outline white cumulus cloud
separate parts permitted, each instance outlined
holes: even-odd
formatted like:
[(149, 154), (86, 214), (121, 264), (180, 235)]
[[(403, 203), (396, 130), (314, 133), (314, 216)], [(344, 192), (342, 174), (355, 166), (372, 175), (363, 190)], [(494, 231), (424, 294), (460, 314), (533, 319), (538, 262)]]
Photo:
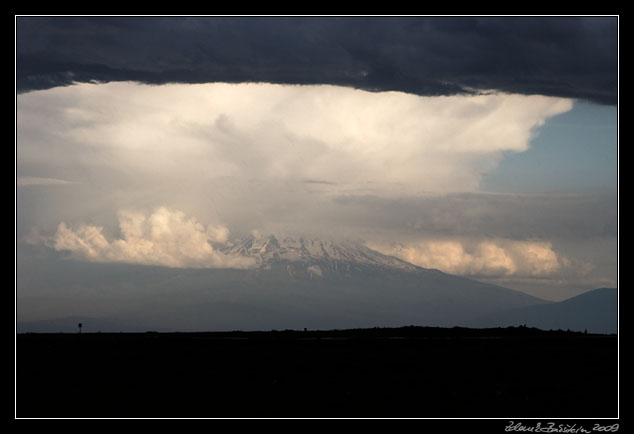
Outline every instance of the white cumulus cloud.
[(176, 85), (150, 86), (131, 83), (81, 84), (18, 95), (19, 166), (67, 170), (69, 164), (87, 169), (110, 168), (132, 177), (138, 188), (148, 188), (156, 182), (155, 175), (183, 186), (195, 185), (210, 179), (231, 178), (260, 182), (287, 180), (320, 180), (322, 187), (337, 191), (369, 192), (373, 194), (394, 195), (478, 190), (482, 173), (496, 166), (503, 152), (527, 151), (534, 133), (548, 118), (572, 109), (571, 99), (498, 93), (467, 96), (424, 97), (400, 92), (370, 92), (344, 87), (319, 85), (291, 86), (261, 83)]
[(117, 262), (187, 268), (247, 268), (254, 265), (248, 258), (229, 256), (214, 249), (212, 242), (227, 241), (228, 229), (221, 225), (210, 225), (205, 228), (193, 218), (187, 218), (183, 212), (161, 206), (148, 215), (138, 212), (123, 211), (119, 213), (119, 222), (122, 238), (109, 241), (103, 233), (103, 228), (91, 225), (81, 225), (75, 229), (69, 228), (64, 222), (60, 223), (54, 236), (49, 240), (49, 244), (58, 251), (69, 251), (77, 258), (95, 262)]
[(546, 241), (532, 241), (500, 239), (469, 242), (451, 239), (452, 240), (431, 240), (409, 243), (372, 243), (368, 246), (384, 253), (398, 257), (419, 266), (436, 269), (453, 274), (477, 276), (520, 276), (543, 277), (550, 276), (570, 265), (570, 261), (562, 255), (558, 255), (553, 249), (551, 243)]

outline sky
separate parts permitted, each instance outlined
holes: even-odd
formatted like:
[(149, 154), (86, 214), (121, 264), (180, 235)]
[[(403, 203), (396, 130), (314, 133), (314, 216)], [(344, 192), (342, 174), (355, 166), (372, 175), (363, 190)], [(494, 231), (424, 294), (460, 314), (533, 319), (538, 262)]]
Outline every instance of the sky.
[[(560, 300), (600, 287), (617, 287), (618, 268), (618, 19), (609, 17), (20, 17), (16, 17), (16, 291), (18, 299), (49, 300), (61, 291), (75, 292), (82, 288), (60, 288), (60, 265), (72, 261), (75, 272), (97, 269), (105, 279), (116, 264), (134, 265), (138, 284), (157, 269), (249, 268), (254, 265), (243, 258), (224, 255), (216, 247), (243, 235), (272, 233), (361, 240), (368, 246), (419, 265), (509, 287), (549, 300)], [(52, 313), (36, 308), (21, 312), (26, 320), (44, 319)]]

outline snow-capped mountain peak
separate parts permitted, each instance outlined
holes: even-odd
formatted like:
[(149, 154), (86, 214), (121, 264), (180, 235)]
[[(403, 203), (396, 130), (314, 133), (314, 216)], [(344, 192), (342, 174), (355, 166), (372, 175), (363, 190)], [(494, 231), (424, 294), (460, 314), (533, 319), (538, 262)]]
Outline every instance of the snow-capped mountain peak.
[(259, 268), (270, 268), (273, 263), (285, 263), (295, 269), (301, 268), (316, 276), (322, 276), (324, 272), (335, 272), (340, 273), (346, 270), (370, 267), (374, 269), (408, 271), (422, 271), (423, 269), (394, 257), (384, 255), (367, 247), (359, 242), (347, 240), (343, 241), (285, 237), (278, 237), (271, 235), (260, 237), (249, 235), (239, 240), (224, 250), (226, 254), (243, 256), (255, 259)]

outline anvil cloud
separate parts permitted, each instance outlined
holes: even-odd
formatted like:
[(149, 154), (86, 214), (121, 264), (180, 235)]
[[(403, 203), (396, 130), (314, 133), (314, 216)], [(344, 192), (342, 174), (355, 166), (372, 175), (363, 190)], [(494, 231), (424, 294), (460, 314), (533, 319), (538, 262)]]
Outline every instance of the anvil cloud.
[(84, 84), (25, 94), (18, 99), (18, 127), (20, 138), (19, 168), (25, 170), (42, 164), (62, 178), (69, 163), (96, 170), (104, 167), (128, 173), (135, 181), (145, 177), (145, 184), (152, 184), (155, 177), (178, 179), (179, 183), (203, 183), (210, 179), (233, 178), (244, 180), (272, 181), (289, 180), (310, 182), (336, 192), (349, 191), (392, 196), (436, 192), (473, 191), (478, 189), (482, 172), (495, 166), (504, 152), (520, 152), (528, 149), (532, 135), (548, 118), (572, 109), (572, 100), (551, 97), (498, 94), (471, 96), (423, 97), (397, 92), (375, 93), (334, 86), (287, 86), (267, 84), (223, 84), (147, 86), (128, 83)]
[[(82, 220), (95, 218), (68, 204), (74, 215), (62, 216), (47, 244), (60, 251), (69, 251), (76, 258), (97, 262), (119, 262), (176, 267), (247, 267), (246, 262), (224, 256), (213, 249), (211, 241), (226, 242), (229, 225), (241, 222), (241, 231), (283, 226), (310, 202), (340, 201), (339, 197), (369, 195), (386, 200), (461, 192), (477, 192), (483, 171), (493, 169), (505, 153), (526, 151), (538, 129), (550, 117), (572, 109), (571, 99), (498, 93), (464, 96), (424, 97), (398, 92), (378, 93), (333, 86), (288, 86), (269, 84), (215, 84), (150, 86), (131, 83), (104, 84), (82, 84), (22, 94), (18, 99), (18, 128), (20, 147), (18, 162), (19, 186), (33, 185), (32, 180), (71, 178), (63, 183), (39, 182), (44, 185), (103, 191), (101, 195), (81, 195), (81, 202), (117, 215), (120, 235), (107, 237), (106, 233), (116, 233), (114, 221), (90, 224)], [(530, 259), (529, 274), (547, 274), (560, 265), (554, 252), (540, 243), (530, 245), (517, 242), (504, 250), (485, 243), (474, 253), (450, 258), (448, 245), (428, 245), (421, 250), (386, 251), (420, 265), (463, 274), (513, 274), (526, 271), (516, 258)], [(312, 216), (304, 214), (297, 230), (309, 234), (329, 220), (318, 213)], [(363, 218), (361, 214), (348, 216), (347, 235), (360, 235), (354, 228)], [(536, 249), (545, 256), (525, 256)]]

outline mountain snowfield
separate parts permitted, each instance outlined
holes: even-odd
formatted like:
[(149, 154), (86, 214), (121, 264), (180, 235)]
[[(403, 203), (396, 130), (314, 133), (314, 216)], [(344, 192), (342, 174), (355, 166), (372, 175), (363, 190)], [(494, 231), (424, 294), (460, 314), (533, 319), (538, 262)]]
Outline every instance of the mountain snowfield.
[(294, 272), (305, 271), (309, 278), (316, 277), (323, 277), (324, 273), (333, 274), (346, 274), (353, 270), (372, 269), (386, 271), (395, 271), (416, 272), (424, 269), (394, 257), (384, 255), (363, 245), (362, 243), (350, 241), (336, 241), (327, 240), (283, 237), (279, 240), (275, 235), (260, 237), (250, 235), (240, 239), (229, 247), (223, 249), (223, 253), (230, 255), (239, 255), (255, 259), (259, 269), (270, 269), (276, 263), (285, 263), (290, 274), (294, 276)]
[[(553, 303), (521, 292), (434, 270), (423, 268), (373, 250), (358, 242), (282, 236), (258, 236), (250, 235), (215, 248), (225, 254), (253, 259), (256, 266), (250, 269), (183, 269), (155, 267), (153, 273), (143, 273), (145, 281), (135, 282), (134, 289), (124, 293), (120, 290), (136, 278), (138, 266), (119, 264), (82, 264), (83, 274), (75, 273), (72, 261), (65, 262), (63, 274), (68, 276), (68, 284), (85, 288), (84, 293), (122, 299), (102, 299), (99, 306), (120, 306), (123, 299), (126, 306), (92, 317), (84, 317), (80, 309), (67, 310), (68, 331), (75, 331), (78, 316), (82, 318), (85, 331), (204, 331), (314, 329), (328, 330), (354, 328), (417, 326), (470, 326), (476, 320), (510, 311)], [(18, 329), (24, 331), (59, 331), (65, 319), (58, 314), (54, 322), (20, 323)], [(94, 278), (104, 266), (116, 268), (115, 279), (107, 282), (97, 282)], [(72, 306), (89, 305), (92, 300), (74, 300)]]

